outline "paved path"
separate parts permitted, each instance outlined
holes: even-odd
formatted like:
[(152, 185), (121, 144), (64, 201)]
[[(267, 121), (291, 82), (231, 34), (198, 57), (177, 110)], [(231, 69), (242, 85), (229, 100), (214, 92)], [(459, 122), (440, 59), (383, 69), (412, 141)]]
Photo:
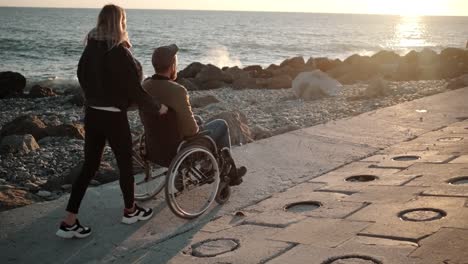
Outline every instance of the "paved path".
[[(468, 226), (467, 185), (447, 184), (447, 180), (468, 174), (467, 108), (468, 88), (429, 97), (326, 124), (296, 131), (234, 149), (236, 158), (250, 170), (243, 186), (234, 189), (230, 202), (222, 207), (213, 207), (209, 213), (195, 220), (185, 221), (174, 216), (160, 197), (145, 204), (154, 207), (157, 214), (151, 221), (133, 226), (125, 226), (119, 223), (123, 206), (118, 184), (113, 184), (89, 189), (83, 204), (80, 219), (94, 228), (92, 237), (82, 240), (65, 241), (54, 237), (57, 224), (62, 216), (67, 196), (52, 202), (43, 203), (0, 213), (0, 258), (3, 263), (98, 263), (103, 262), (124, 263), (323, 263), (336, 256), (361, 257), (369, 260), (350, 259), (348, 263), (445, 263), (467, 263)], [(426, 207), (432, 210), (404, 214), (405, 221), (397, 217), (402, 211)], [(403, 155), (419, 156), (416, 160), (396, 161), (392, 158)], [(305, 206), (293, 207), (287, 212), (283, 207), (302, 201), (312, 202)], [(356, 182), (345, 181), (349, 176), (369, 175), (353, 178)]]

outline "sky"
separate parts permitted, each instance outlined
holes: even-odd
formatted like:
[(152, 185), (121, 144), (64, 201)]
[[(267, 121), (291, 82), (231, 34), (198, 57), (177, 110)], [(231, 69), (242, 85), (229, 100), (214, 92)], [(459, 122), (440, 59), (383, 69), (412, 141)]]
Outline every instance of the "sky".
[(117, 4), (125, 8), (140, 9), (177, 9), (200, 10), (225, 10), (248, 11), (273, 11), (296, 12), (339, 13), (380, 14), (415, 15), (429, 15), (468, 16), (468, 0), (173, 0), (169, 1), (151, 0), (77, 0), (73, 1), (67, 0), (0, 0), (0, 6), (44, 7), (66, 7), (89, 8), (99, 8), (110, 2)]

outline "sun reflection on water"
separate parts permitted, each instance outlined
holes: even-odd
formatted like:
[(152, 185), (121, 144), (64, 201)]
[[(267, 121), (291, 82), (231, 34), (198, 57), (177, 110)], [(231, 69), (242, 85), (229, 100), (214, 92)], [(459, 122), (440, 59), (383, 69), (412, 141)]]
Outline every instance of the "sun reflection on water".
[(418, 16), (401, 16), (399, 23), (395, 27), (395, 31), (393, 39), (390, 44), (395, 49), (404, 51), (408, 51), (412, 49), (424, 48), (425, 47), (433, 46), (433, 43), (428, 42), (427, 35), (427, 30), (426, 25), (424, 22), (424, 17)]

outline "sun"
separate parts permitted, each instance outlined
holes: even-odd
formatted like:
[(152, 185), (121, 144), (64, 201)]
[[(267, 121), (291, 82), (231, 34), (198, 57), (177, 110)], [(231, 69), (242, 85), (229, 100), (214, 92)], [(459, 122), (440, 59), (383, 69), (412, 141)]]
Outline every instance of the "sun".
[(405, 16), (412, 16), (435, 15), (440, 14), (447, 10), (448, 8), (447, 2), (443, 0), (368, 0), (367, 3), (369, 13), (384, 14), (389, 14)]

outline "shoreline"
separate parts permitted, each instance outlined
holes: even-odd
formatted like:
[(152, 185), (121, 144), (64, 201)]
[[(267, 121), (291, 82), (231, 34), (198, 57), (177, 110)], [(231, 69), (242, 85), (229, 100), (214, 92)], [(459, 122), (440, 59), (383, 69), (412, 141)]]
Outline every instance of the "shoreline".
[[(345, 84), (338, 96), (321, 96), (307, 100), (299, 97), (287, 85), (293, 82), (289, 74), (298, 76), (298, 67), (311, 67), (307, 62), (302, 62), (296, 58), (291, 58), (278, 65), (270, 75), (265, 75), (268, 70), (257, 66), (252, 66), (242, 69), (236, 67), (216, 69), (208, 65), (201, 65), (198, 73), (209, 71), (208, 79), (196, 73), (193, 79), (186, 71), (190, 66), (181, 71), (182, 75), (193, 81), (197, 87), (206, 88), (207, 83), (214, 82), (213, 89), (189, 89), (194, 112), (205, 120), (220, 116), (229, 118), (234, 125), (231, 133), (235, 138), (233, 142), (244, 144), (281, 134), (291, 131), (357, 115), (378, 109), (463, 87), (468, 84), (449, 78), (437, 80), (388, 80), (381, 76), (374, 76), (367, 80), (353, 80), (352, 84)], [(8, 123), (21, 116), (35, 117), (35, 122), (41, 124), (47, 133), (34, 141), (37, 145), (34, 150), (24, 153), (6, 152), (0, 153), (0, 211), (6, 210), (40, 201), (57, 199), (69, 191), (74, 173), (83, 156), (84, 135), (82, 122), (83, 113), (78, 90), (72, 88), (55, 93), (36, 98), (31, 98), (26, 95), (8, 99), (0, 99), (0, 128), (2, 132)], [(102, 166), (93, 184), (96, 186), (117, 180), (118, 174), (112, 152), (106, 147)], [(130, 112), (129, 119), (132, 130), (137, 133), (143, 129), (136, 112)], [(283, 87), (269, 87), (277, 81), (276, 76), (287, 76), (287, 81), (282, 83)], [(251, 88), (235, 86), (235, 82), (242, 79), (247, 80), (244, 84), (256, 86)], [(351, 56), (351, 60), (366, 61), (370, 58)], [(225, 79), (226, 73), (239, 74), (235, 78)], [(354, 62), (350, 64), (352, 74), (355, 68), (359, 69)], [(339, 64), (343, 67), (350, 67), (346, 61)], [(230, 81), (231, 84), (219, 80), (212, 76), (217, 76), (222, 80)], [(43, 93), (50, 90), (36, 88)], [(269, 83), (264, 80), (275, 80)]]

